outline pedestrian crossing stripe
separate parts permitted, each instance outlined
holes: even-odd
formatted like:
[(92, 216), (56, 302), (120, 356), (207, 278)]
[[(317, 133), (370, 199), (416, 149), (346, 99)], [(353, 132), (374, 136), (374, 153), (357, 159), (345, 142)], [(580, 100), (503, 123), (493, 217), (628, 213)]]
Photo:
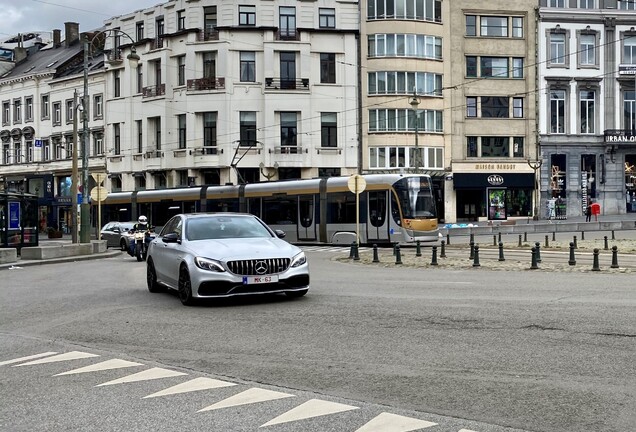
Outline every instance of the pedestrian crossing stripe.
[(24, 363), (13, 366), (16, 367), (41, 364), (57, 362), (72, 360), (82, 359), (86, 358), (99, 357), (99, 355), (77, 351), (73, 351), (66, 353), (60, 354)]
[(476, 432), (476, 431), (465, 429), (461, 429), (461, 430), (457, 432)]
[(251, 388), (247, 390), (225, 399), (198, 411), (201, 412), (237, 406), (256, 403), (269, 401), (291, 397), (295, 397), (295, 395), (258, 388)]
[(105, 383), (99, 384), (95, 387), (135, 382), (173, 377), (187, 375), (186, 373), (174, 371), (168, 369), (160, 368), (155, 367), (150, 369), (107, 382)]
[(12, 364), (30, 360), (40, 358), (57, 354), (57, 352), (46, 352), (38, 354), (37, 354), (4, 361), (0, 362), (0, 366)]
[(59, 373), (52, 376), (59, 376), (92, 372), (115, 369), (132, 367), (139, 366), (143, 366), (143, 364), (119, 359), (112, 359), (110, 360), (104, 361), (96, 364), (72, 370), (65, 372)]
[(152, 394), (144, 397), (145, 398), (150, 398), (190, 392), (210, 389), (234, 386), (237, 384), (214, 379), (204, 377), (200, 377), (174, 386)]
[(348, 405), (316, 399), (312, 399), (284, 413), (264, 424), (259, 427), (261, 427), (301, 420), (320, 416), (334, 414), (354, 410), (359, 408), (354, 406)]
[(437, 423), (411, 418), (389, 413), (383, 412), (367, 423), (355, 432), (407, 432), (419, 430), (438, 425)]

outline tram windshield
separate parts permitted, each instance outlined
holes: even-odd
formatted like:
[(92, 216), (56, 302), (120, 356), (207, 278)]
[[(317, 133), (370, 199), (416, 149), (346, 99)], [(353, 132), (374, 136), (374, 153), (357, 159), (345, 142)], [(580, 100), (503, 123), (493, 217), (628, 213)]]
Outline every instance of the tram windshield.
[(404, 219), (429, 219), (436, 218), (436, 207), (430, 178), (426, 177), (407, 177), (397, 181), (393, 185), (398, 197), (403, 214)]

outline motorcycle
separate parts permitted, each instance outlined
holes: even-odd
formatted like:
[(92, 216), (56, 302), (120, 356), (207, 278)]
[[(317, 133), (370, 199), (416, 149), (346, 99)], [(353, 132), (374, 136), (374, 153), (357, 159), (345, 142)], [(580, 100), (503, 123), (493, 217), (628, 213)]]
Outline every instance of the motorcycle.
[(130, 246), (128, 250), (129, 255), (136, 257), (137, 261), (141, 261), (146, 260), (146, 257), (149, 243), (155, 238), (155, 234), (152, 230), (148, 229), (149, 230), (141, 230), (131, 231)]

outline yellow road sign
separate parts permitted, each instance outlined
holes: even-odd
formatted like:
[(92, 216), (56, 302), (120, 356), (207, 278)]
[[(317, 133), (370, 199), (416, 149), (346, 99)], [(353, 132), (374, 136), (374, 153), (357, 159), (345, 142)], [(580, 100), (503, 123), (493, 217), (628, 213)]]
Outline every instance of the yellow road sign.
[(90, 196), (93, 201), (100, 202), (104, 201), (108, 195), (108, 192), (106, 188), (102, 186), (95, 186), (90, 192)]

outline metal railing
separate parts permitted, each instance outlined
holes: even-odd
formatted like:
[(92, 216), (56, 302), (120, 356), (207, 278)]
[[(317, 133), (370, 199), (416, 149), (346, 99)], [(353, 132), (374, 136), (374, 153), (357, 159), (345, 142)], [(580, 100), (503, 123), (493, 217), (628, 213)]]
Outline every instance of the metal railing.
[(276, 77), (269, 77), (265, 79), (265, 89), (273, 89), (296, 90), (309, 90), (309, 78), (301, 78), (291, 79)]
[(151, 97), (155, 97), (165, 95), (165, 84), (161, 84), (145, 87), (143, 89), (143, 96), (144, 98)]
[(191, 79), (187, 80), (187, 90), (190, 91), (213, 90), (225, 88), (225, 78), (199, 78), (197, 79)]

